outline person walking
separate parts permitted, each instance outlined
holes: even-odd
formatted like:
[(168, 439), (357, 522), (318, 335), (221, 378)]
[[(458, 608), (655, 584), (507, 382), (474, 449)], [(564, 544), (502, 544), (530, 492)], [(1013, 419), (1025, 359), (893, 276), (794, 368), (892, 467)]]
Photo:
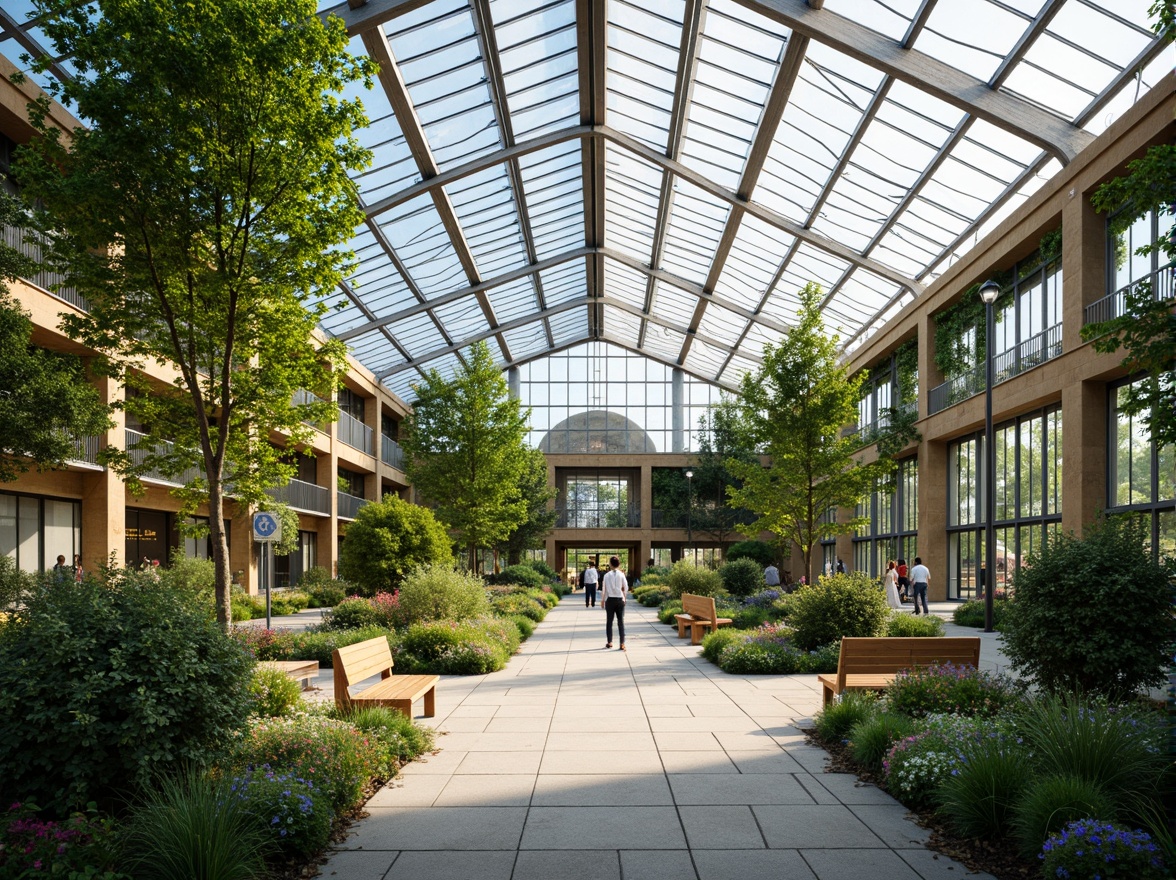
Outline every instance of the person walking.
[(769, 563), (764, 572), (765, 585), (768, 587), (779, 587), (781, 582), (778, 569), (773, 563)]
[(911, 592), (910, 588), (909, 571), (905, 558), (899, 558), (897, 561), (897, 584), (900, 596), (900, 600), (905, 598), (909, 598)]
[(897, 563), (892, 559), (888, 564), (884, 579), (885, 593), (888, 606), (893, 609), (898, 609), (902, 607), (897, 588)]
[(836, 565), (836, 574), (845, 574), (846, 570), (845, 565), (841, 558), (838, 558)]
[(621, 650), (626, 651), (625, 640), (624, 615), (628, 585), (626, 577), (619, 568), (620, 562), (619, 557), (614, 555), (609, 560), (610, 570), (605, 573), (602, 582), (602, 597), (606, 615), (606, 648), (613, 648), (613, 622), (615, 617), (617, 624)]
[(585, 589), (585, 603), (586, 607), (595, 607), (597, 598), (597, 589), (599, 578), (595, 559), (590, 559), (583, 573), (583, 582)]
[(910, 573), (910, 578), (913, 584), (914, 614), (919, 615), (919, 604), (921, 599), (924, 614), (929, 614), (929, 609), (927, 603), (927, 592), (930, 574), (929, 570), (922, 562), (921, 557), (915, 556), (915, 564)]

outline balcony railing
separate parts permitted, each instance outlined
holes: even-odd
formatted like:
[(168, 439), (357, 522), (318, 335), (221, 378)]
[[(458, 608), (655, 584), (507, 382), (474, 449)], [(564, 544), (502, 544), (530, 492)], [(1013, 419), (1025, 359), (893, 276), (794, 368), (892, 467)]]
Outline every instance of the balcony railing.
[(655, 509), (651, 509), (651, 528), (686, 528), (686, 515), (684, 511)]
[[(294, 392), (292, 399), (292, 405), (299, 406), (317, 404), (324, 402), (320, 397), (305, 389), (299, 389)], [(319, 424), (307, 419), (303, 419), (304, 423), (322, 429)]]
[(929, 414), (937, 413), (984, 390), (985, 380), (985, 365), (982, 363), (957, 377), (955, 377), (929, 391)]
[(337, 491), (338, 511), (338, 517), (341, 519), (355, 519), (360, 509), (368, 503), (365, 499), (357, 497), (341, 491)]
[(374, 455), (373, 430), (362, 422), (346, 413), (340, 412), (337, 428), (337, 436), (340, 441), (370, 455)]
[(287, 485), (266, 490), (266, 494), (275, 500), (284, 503), (297, 510), (325, 515), (330, 515), (330, 501), (328, 488), (298, 480), (292, 478)]
[[(999, 384), (1062, 354), (1062, 324), (1056, 324), (1003, 352), (993, 357), (994, 384)], [(985, 387), (985, 363), (980, 363), (963, 374), (930, 390), (929, 398), (929, 414), (934, 414), (984, 391)]]
[(42, 263), (43, 256), (41, 244), (25, 240), (31, 231), (23, 227), (3, 226), (0, 230), (4, 244), (14, 249), (37, 264), (38, 270), (33, 274), (25, 276), (25, 280), (84, 311), (88, 311), (88, 303), (72, 288), (53, 289), (55, 285), (61, 284), (64, 279), (62, 275), (48, 270)]
[[(125, 429), (125, 437), (126, 449), (131, 459), (136, 465), (140, 465), (152, 454), (169, 454), (175, 445), (169, 441), (158, 440), (153, 443), (151, 449), (143, 447), (136, 449), (131, 446), (150, 440), (148, 436), (140, 432), (130, 429)], [(152, 469), (144, 473), (143, 478), (172, 485), (188, 485), (201, 475), (201, 471), (195, 467), (191, 467), (176, 475), (168, 475), (156, 469)]]
[(381, 434), (381, 459), (384, 463), (403, 471), (403, 462), (404, 454), (402, 448), (397, 441), (385, 435)]
[(1085, 307), (1084, 314), (1084, 324), (1101, 323), (1126, 314), (1128, 293), (1146, 283), (1150, 284), (1152, 297), (1157, 301), (1168, 299), (1176, 295), (1176, 264), (1170, 263), (1155, 272), (1120, 289)]
[(640, 507), (632, 506), (627, 508), (611, 507), (578, 507), (568, 508), (556, 506), (557, 517), (556, 528), (636, 528), (641, 526)]
[(69, 461), (92, 465), (99, 467), (97, 459), (102, 443), (102, 436), (92, 435), (72, 439), (74, 453), (70, 456)]

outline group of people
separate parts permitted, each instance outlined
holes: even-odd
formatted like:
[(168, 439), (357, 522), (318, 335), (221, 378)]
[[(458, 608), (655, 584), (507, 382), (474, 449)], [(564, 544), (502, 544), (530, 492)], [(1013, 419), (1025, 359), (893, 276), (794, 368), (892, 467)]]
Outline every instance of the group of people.
[(609, 569), (601, 575), (597, 568), (596, 558), (590, 559), (580, 576), (580, 585), (584, 587), (586, 608), (596, 608), (598, 586), (606, 616), (606, 649), (613, 648), (613, 629), (615, 620), (619, 637), (619, 649), (626, 652), (624, 618), (626, 598), (629, 587), (625, 574), (620, 569), (620, 558), (614, 554), (609, 561)]
[[(915, 557), (915, 565), (909, 569), (905, 559), (889, 560), (884, 578), (884, 583), (888, 605), (892, 608), (901, 608), (904, 597), (913, 600), (915, 615), (929, 613), (927, 602), (927, 591), (930, 574), (929, 570), (922, 562), (921, 557)], [(920, 602), (923, 608), (920, 613)]]
[(81, 582), (83, 578), (83, 574), (82, 557), (78, 554), (74, 554), (72, 566), (67, 563), (65, 555), (58, 555), (52, 570), (53, 576), (57, 581), (65, 581), (72, 580), (76, 582)]

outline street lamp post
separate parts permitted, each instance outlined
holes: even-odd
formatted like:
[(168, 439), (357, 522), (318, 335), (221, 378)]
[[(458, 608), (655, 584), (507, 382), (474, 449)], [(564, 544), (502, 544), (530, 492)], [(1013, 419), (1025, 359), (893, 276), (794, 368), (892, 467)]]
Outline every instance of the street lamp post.
[(688, 485), (687, 531), (688, 533), (688, 547), (690, 551), (692, 564), (695, 563), (693, 548), (691, 517), (693, 501), (692, 496), (692, 480), (693, 474), (692, 470), (687, 470), (685, 474)]
[(995, 341), (994, 320), (994, 304), (1001, 292), (1001, 286), (993, 280), (988, 280), (979, 288), (979, 294), (986, 308), (985, 364), (986, 370), (985, 393), (986, 398), (984, 443), (985, 451), (985, 478), (984, 482), (985, 504), (985, 566), (984, 600), (985, 604), (985, 632), (993, 632), (994, 598), (996, 576), (995, 519), (995, 477), (996, 459), (993, 426), (992, 399), (994, 380), (993, 346)]

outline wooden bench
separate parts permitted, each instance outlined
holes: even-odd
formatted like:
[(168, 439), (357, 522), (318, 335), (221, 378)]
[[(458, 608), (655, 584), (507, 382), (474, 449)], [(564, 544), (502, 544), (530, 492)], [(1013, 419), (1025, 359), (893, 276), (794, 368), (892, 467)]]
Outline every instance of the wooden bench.
[(899, 671), (947, 663), (976, 667), (979, 662), (981, 640), (977, 637), (885, 637), (879, 638), (843, 637), (841, 641), (838, 669), (835, 675), (824, 674), (817, 676), (823, 687), (823, 704), (828, 707), (834, 698), (847, 690), (882, 690), (894, 679)]
[[(435, 686), (439, 680), (438, 675), (416, 675), (392, 676), (393, 661), (387, 639), (381, 636), (333, 651), (334, 689), (336, 703), (341, 711), (369, 706), (383, 706), (395, 709), (411, 719), (413, 702), (423, 697), (425, 717), (435, 716)], [(351, 684), (363, 681), (378, 673), (382, 680), (355, 694), (350, 693)]]
[(287, 660), (289, 661), (262, 661), (258, 665), (278, 670), (293, 680), (301, 683), (303, 690), (309, 690), (319, 671), (319, 662), (313, 661)]
[(675, 615), (679, 638), (685, 638), (687, 628), (691, 629), (692, 644), (699, 645), (705, 632), (733, 623), (730, 618), (718, 618), (714, 598), (682, 593), (683, 613)]

